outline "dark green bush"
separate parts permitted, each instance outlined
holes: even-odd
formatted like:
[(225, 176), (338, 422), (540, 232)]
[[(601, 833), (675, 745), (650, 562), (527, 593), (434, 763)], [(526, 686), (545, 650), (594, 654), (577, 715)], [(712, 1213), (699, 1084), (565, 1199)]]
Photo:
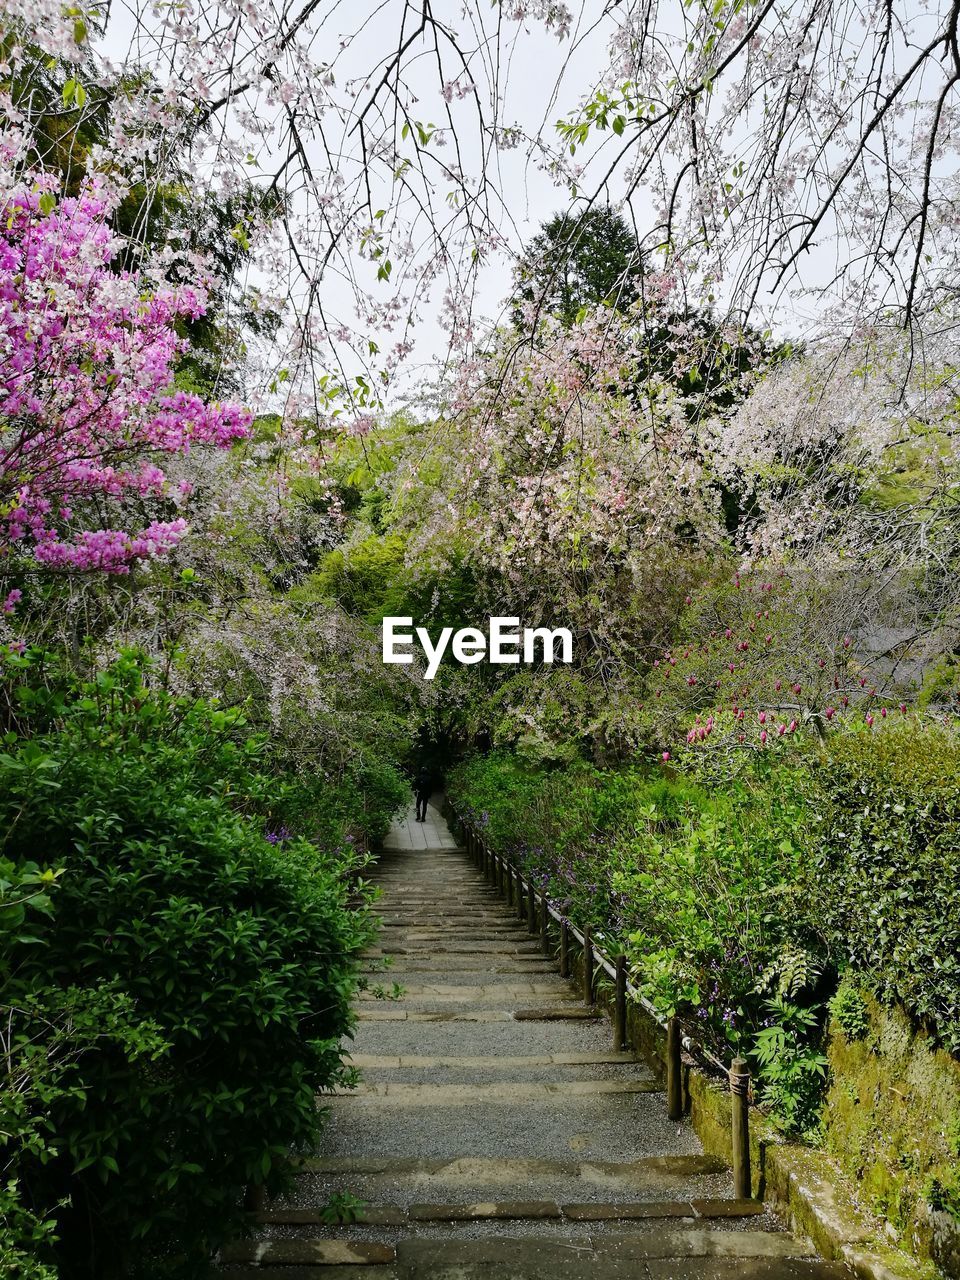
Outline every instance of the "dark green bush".
[(903, 723), (870, 733), (838, 734), (830, 740), (814, 779), (811, 809), (818, 817), (814, 840), (817, 856), (817, 884), (814, 907), (837, 961), (853, 965), (885, 999), (898, 1001), (954, 1053), (960, 1053), (960, 740), (946, 730)]
[(826, 1001), (840, 972), (849, 966), (888, 1000), (900, 1003), (955, 1053), (960, 1051), (960, 742), (946, 730), (889, 724), (872, 732), (837, 732), (816, 750), (758, 759), (732, 776), (708, 756), (685, 761), (686, 775), (652, 766), (602, 771), (581, 763), (550, 769), (528, 766), (504, 751), (469, 760), (454, 773), (452, 797), (495, 846), (513, 855), (540, 880), (556, 904), (581, 926), (588, 924), (630, 957), (635, 979), (664, 1013), (677, 1011), (691, 1023), (698, 1038), (729, 1058), (731, 1048), (751, 1055), (764, 1095), (789, 1129), (811, 1126), (825, 1066), (817, 1046)]
[(341, 1036), (350, 1034), (358, 952), (369, 936), (367, 917), (346, 907), (351, 859), (275, 829), (269, 816), (274, 780), (256, 768), (262, 745), (246, 736), (241, 717), (203, 704), (185, 704), (145, 686), (142, 664), (129, 654), (80, 689), (39, 678), (32, 668), (9, 672), (5, 694), (45, 731), (8, 742), (0, 760), (0, 856), (18, 867), (31, 863), (61, 871), (48, 913), (36, 912), (29, 933), (8, 947), (7, 1010), (23, 1055), (31, 1038), (64, 1037), (57, 1005), (102, 1006), (85, 1017), (78, 1042), (60, 1044), (57, 1088), (39, 1097), (48, 1151), (20, 1150), (17, 1173), (30, 1210), (57, 1216), (56, 1259), (64, 1276), (201, 1274), (207, 1251), (238, 1225), (241, 1188), (250, 1181), (280, 1180), (285, 1153), (314, 1143), (319, 1119), (314, 1095), (338, 1080)]
[(392, 817), (409, 802), (410, 794), (410, 783), (392, 762), (374, 759), (352, 764), (347, 773), (347, 785), (343, 790), (352, 798), (352, 804), (343, 812), (347, 826), (359, 831), (368, 847), (378, 847), (390, 826)]
[(843, 981), (829, 1004), (829, 1010), (848, 1040), (854, 1041), (863, 1039), (869, 1028), (869, 1015), (865, 999), (851, 982)]
[(549, 770), (525, 766), (504, 752), (469, 761), (453, 774), (452, 796), (497, 846), (518, 858), (544, 885), (554, 902), (580, 926), (588, 924), (614, 948), (627, 951), (636, 976), (665, 1014), (679, 1010), (696, 1022), (699, 1036), (721, 1050), (751, 1050), (756, 1032), (771, 1021), (769, 1000), (815, 986), (820, 969), (810, 949), (816, 947), (798, 909), (804, 854), (800, 838), (806, 817), (798, 788), (770, 784), (761, 773), (711, 793), (693, 779), (662, 772), (657, 765), (603, 771), (583, 764)]

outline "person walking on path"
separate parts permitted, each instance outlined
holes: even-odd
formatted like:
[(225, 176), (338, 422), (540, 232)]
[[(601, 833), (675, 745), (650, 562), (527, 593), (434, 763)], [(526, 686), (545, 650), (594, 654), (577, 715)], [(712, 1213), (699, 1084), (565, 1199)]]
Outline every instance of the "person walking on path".
[(414, 791), (416, 802), (416, 820), (423, 823), (426, 819), (427, 806), (432, 790), (430, 774), (422, 766), (418, 771), (414, 781)]

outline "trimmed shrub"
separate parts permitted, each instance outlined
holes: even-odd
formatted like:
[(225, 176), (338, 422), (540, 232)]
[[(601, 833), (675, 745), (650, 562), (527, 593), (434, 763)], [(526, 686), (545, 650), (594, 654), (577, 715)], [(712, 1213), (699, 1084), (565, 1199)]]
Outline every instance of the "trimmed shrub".
[[(37, 1093), (49, 1147), (42, 1152), (21, 1148), (16, 1172), (30, 1209), (57, 1217), (56, 1259), (63, 1277), (201, 1275), (210, 1249), (241, 1223), (240, 1192), (250, 1181), (280, 1185), (287, 1153), (315, 1143), (319, 1117), (315, 1096), (340, 1078), (340, 1039), (351, 1032), (358, 952), (370, 937), (366, 912), (347, 908), (352, 857), (270, 829), (265, 819), (274, 781), (256, 768), (262, 744), (246, 736), (241, 716), (201, 703), (185, 704), (146, 686), (141, 661), (127, 654), (95, 680), (74, 690), (39, 681), (22, 670), (5, 691), (47, 730), (9, 743), (0, 758), (0, 855), (19, 868), (31, 862), (59, 873), (49, 905), (9, 947), (7, 1002), (22, 1052), (33, 1041), (58, 1039), (58, 1076), (52, 1096)], [(75, 1044), (61, 1013), (73, 1000), (87, 1010)]]
[(512, 853), (542, 882), (555, 904), (580, 926), (588, 924), (615, 949), (628, 951), (637, 978), (665, 1014), (678, 1011), (696, 1020), (700, 1037), (720, 1048), (751, 1049), (755, 1030), (769, 1022), (768, 1000), (778, 995), (793, 995), (815, 983), (820, 971), (809, 950), (816, 947), (799, 908), (804, 854), (800, 834), (807, 819), (797, 787), (769, 786), (764, 773), (729, 783), (725, 792), (710, 792), (695, 781), (654, 767), (604, 771), (582, 764), (547, 771), (523, 765), (503, 752), (467, 762), (453, 774), (452, 796), (488, 834), (494, 845)]
[[(711, 756), (690, 757), (686, 775), (658, 767), (599, 770), (582, 763), (550, 769), (533, 767), (502, 751), (468, 761), (454, 773), (451, 795), (495, 846), (512, 854), (539, 879), (557, 906), (580, 926), (587, 924), (630, 957), (634, 977), (663, 1013), (677, 1012), (691, 1023), (698, 1038), (728, 1057), (730, 1048), (750, 1054), (765, 1098), (788, 1130), (813, 1127), (826, 1064), (817, 1044), (836, 975), (849, 967), (889, 1002), (897, 1002), (956, 1055), (960, 1050), (960, 741), (950, 732), (903, 723), (868, 732), (837, 732), (816, 749), (756, 759), (733, 777)], [(855, 1012), (841, 1002), (837, 1017)]]
[(960, 739), (945, 730), (903, 723), (870, 732), (832, 736), (814, 778), (810, 809), (818, 818), (813, 838), (816, 855), (815, 911), (836, 961), (851, 964), (887, 1001), (897, 1001), (955, 1054), (960, 1054)]

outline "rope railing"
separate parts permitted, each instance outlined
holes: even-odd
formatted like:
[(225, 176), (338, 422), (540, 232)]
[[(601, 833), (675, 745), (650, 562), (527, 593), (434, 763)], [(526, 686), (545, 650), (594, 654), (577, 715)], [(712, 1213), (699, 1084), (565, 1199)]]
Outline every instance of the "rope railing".
[(682, 1058), (683, 1052), (720, 1073), (727, 1080), (731, 1092), (733, 1173), (736, 1194), (740, 1198), (751, 1197), (749, 1122), (750, 1073), (746, 1061), (738, 1056), (728, 1067), (706, 1047), (685, 1034), (677, 1017), (665, 1018), (630, 978), (627, 957), (621, 954), (610, 958), (588, 928), (581, 930), (561, 914), (510, 859), (492, 849), (477, 830), (454, 808), (454, 815), (464, 833), (466, 849), (488, 881), (493, 884), (526, 923), (531, 935), (539, 932), (544, 952), (555, 953), (550, 937), (551, 921), (559, 930), (558, 962), (561, 977), (572, 977), (571, 938), (581, 950), (583, 998), (588, 1006), (596, 1003), (595, 971), (601, 968), (613, 983), (613, 1029), (615, 1050), (620, 1051), (627, 1047), (627, 1001), (637, 1004), (666, 1034), (665, 1068), (667, 1109), (670, 1120), (679, 1120), (684, 1112)]

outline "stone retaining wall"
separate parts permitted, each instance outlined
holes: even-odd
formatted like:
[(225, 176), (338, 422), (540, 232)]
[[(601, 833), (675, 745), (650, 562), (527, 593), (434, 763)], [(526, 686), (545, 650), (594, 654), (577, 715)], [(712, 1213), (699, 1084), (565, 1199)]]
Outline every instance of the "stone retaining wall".
[[(828, 1097), (827, 1128), (829, 1147), (825, 1151), (789, 1143), (753, 1108), (750, 1129), (752, 1192), (783, 1214), (793, 1230), (810, 1238), (823, 1257), (847, 1262), (863, 1280), (937, 1280), (940, 1276), (959, 1277), (954, 1236), (947, 1230), (942, 1213), (908, 1235), (898, 1234), (863, 1194), (853, 1157), (852, 1131), (845, 1133), (840, 1113), (831, 1116)], [(730, 1094), (724, 1083), (685, 1060), (683, 1076), (686, 1105), (691, 1123), (707, 1153), (732, 1163)], [(666, 1036), (663, 1028), (639, 1005), (628, 1006), (628, 1044), (661, 1076), (665, 1075)], [(832, 1061), (838, 1074), (830, 1091), (847, 1087), (851, 1075), (848, 1066), (840, 1061), (836, 1027), (831, 1041)], [(882, 1073), (902, 1071), (903, 1063), (892, 1056), (876, 1069)], [(610, 1005), (610, 984), (602, 983), (598, 992), (598, 1003)], [(909, 1077), (918, 1080), (943, 1080), (942, 1074), (929, 1075), (921, 1069)], [(876, 1057), (866, 1040), (860, 1050), (865, 1065)], [(574, 976), (582, 982), (582, 957), (578, 952), (574, 961)], [(878, 1047), (881, 1054), (900, 1042), (887, 1036)], [(918, 1125), (925, 1110), (920, 1089), (916, 1096)], [(959, 1064), (940, 1053), (937, 1059), (946, 1059), (956, 1071)], [(861, 1123), (867, 1121), (867, 1108), (857, 1113)], [(835, 1156), (842, 1148), (848, 1153), (843, 1163)], [(877, 1161), (894, 1158), (888, 1150)], [(925, 1215), (918, 1211), (918, 1225)]]
[(864, 1205), (890, 1223), (891, 1236), (920, 1256), (933, 1258), (949, 1277), (960, 1277), (960, 1200), (960, 1062), (935, 1046), (927, 1035), (916, 1030), (903, 1012), (884, 1007), (868, 992), (858, 992), (865, 1015), (862, 1027), (843, 1029), (834, 1017), (829, 1030), (830, 1085), (824, 1112), (824, 1147), (855, 1180)]

